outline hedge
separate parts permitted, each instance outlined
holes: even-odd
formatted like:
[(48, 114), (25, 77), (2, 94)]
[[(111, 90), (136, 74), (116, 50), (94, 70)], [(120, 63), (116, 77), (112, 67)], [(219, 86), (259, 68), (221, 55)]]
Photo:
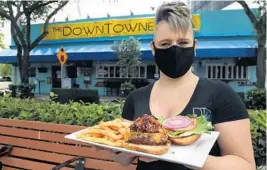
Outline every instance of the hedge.
[(113, 103), (91, 104), (86, 104), (78, 102), (71, 102), (68, 104), (62, 104), (48, 100), (45, 100), (41, 102), (37, 102), (33, 99), (23, 99), (7, 97), (0, 97), (0, 118), (6, 118), (24, 120), (31, 120), (36, 121), (49, 122), (61, 124), (77, 125), (84, 126), (91, 126), (97, 124), (101, 120), (108, 121), (121, 116), (121, 111), (122, 103)]

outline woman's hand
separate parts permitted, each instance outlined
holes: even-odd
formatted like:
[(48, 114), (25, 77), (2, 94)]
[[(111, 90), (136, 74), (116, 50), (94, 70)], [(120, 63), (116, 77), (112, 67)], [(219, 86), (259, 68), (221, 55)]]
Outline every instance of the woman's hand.
[(158, 159), (146, 157), (139, 157), (138, 159), (141, 161), (149, 163), (150, 162), (158, 161)]
[(120, 152), (114, 151), (116, 150), (109, 149), (105, 149), (98, 147), (94, 146), (91, 148), (95, 151), (99, 151), (103, 150), (106, 151), (111, 154), (111, 155), (114, 160), (115, 161), (120, 163), (125, 166), (126, 166), (132, 163), (133, 161), (137, 156), (131, 154)]

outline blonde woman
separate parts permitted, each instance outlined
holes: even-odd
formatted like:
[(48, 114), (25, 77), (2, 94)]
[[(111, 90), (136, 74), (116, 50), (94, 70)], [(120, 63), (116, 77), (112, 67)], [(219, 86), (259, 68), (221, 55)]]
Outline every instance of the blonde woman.
[[(154, 38), (151, 47), (156, 63), (160, 71), (160, 78), (154, 83), (134, 91), (126, 99), (122, 115), (124, 119), (132, 121), (144, 114), (149, 114), (158, 118), (162, 116), (166, 118), (173, 116), (190, 114), (194, 113), (199, 114), (205, 114), (206, 118), (210, 120), (215, 128), (215, 130), (220, 132), (220, 136), (211, 151), (202, 169), (200, 170), (255, 170), (255, 165), (250, 130), (250, 124), (246, 108), (241, 100), (238, 96), (228, 85), (221, 82), (216, 82), (198, 77), (192, 73), (191, 68), (194, 59), (197, 42), (194, 37), (190, 11), (186, 5), (180, 2), (174, 2), (164, 4), (158, 8), (155, 21), (156, 24)], [(138, 159), (137, 170), (189, 170), (190, 168), (182, 165), (162, 161), (139, 157)], [(121, 153), (114, 156), (118, 161), (124, 164), (130, 164), (136, 157)]]

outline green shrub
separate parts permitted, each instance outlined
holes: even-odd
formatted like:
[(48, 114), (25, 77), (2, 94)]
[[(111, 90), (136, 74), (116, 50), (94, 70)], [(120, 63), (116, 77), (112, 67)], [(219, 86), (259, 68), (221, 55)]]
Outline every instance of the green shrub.
[(253, 89), (249, 91), (246, 94), (246, 98), (245, 102), (248, 109), (251, 109), (262, 110), (266, 109), (266, 89)]
[(107, 121), (121, 116), (121, 104), (117, 103), (117, 104), (113, 103), (93, 104), (86, 104), (75, 102), (71, 102), (67, 104), (62, 104), (48, 100), (43, 101), (41, 102), (37, 102), (33, 99), (24, 99), (5, 97), (0, 97), (0, 118), (6, 118), (24, 120), (30, 120), (46, 122), (50, 122), (62, 124), (89, 126), (95, 125), (97, 123), (101, 120)]
[(251, 123), (251, 128), (252, 140), (254, 149), (254, 153), (255, 159), (257, 166), (266, 165), (266, 111), (262, 110), (261, 111), (255, 110), (249, 110)]

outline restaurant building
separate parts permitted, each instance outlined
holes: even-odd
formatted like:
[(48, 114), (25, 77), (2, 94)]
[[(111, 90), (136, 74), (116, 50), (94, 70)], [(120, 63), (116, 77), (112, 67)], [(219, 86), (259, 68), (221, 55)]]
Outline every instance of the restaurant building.
[[(30, 78), (30, 82), (36, 84), (35, 93), (48, 94), (52, 88), (61, 87), (61, 83), (66, 88), (89, 88), (98, 89), (101, 96), (115, 96), (119, 95), (119, 86), (128, 77), (120, 74), (116, 56), (111, 49), (112, 44), (117, 41), (134, 36), (141, 41), (142, 63), (137, 67), (133, 82), (138, 88), (154, 81), (159, 77), (159, 71), (154, 62), (150, 47), (150, 43), (153, 37), (154, 23), (154, 15), (140, 15), (136, 16), (128, 16), (90, 19), (64, 22), (52, 23), (49, 26), (49, 34), (38, 46), (31, 51)], [(198, 76), (227, 82), (236, 92), (244, 92), (255, 87), (256, 77), (256, 64), (257, 44), (255, 38), (255, 33), (249, 20), (243, 10), (230, 10), (228, 11), (204, 11), (193, 15), (193, 21), (195, 32), (195, 37), (198, 41), (196, 53), (196, 59), (193, 65), (193, 70)], [(0, 63), (12, 63), (12, 80), (14, 84), (19, 84), (20, 80), (16, 58), (16, 48), (12, 42), (10, 48), (0, 52)], [(64, 74), (61, 80), (61, 68), (57, 57), (57, 53), (62, 46), (68, 55), (68, 60), (63, 69)], [(34, 39), (42, 32), (42, 24), (36, 24), (32, 26), (31, 38)]]

